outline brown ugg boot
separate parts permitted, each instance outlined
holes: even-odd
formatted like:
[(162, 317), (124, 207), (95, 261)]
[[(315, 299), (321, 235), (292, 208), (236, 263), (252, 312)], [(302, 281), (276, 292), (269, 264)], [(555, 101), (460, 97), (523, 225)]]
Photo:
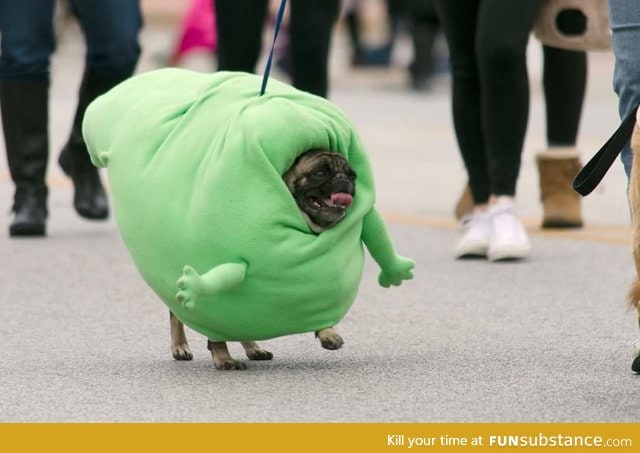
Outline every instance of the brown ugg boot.
[(539, 172), (541, 196), (544, 212), (542, 228), (579, 228), (583, 226), (580, 195), (573, 190), (572, 181), (581, 168), (578, 151), (572, 147), (552, 147), (547, 150), (539, 153), (536, 157)]
[(466, 218), (467, 220), (473, 211), (474, 205), (473, 198), (468, 184), (466, 184), (460, 197), (454, 209), (454, 214), (457, 220), (461, 221), (464, 225)]

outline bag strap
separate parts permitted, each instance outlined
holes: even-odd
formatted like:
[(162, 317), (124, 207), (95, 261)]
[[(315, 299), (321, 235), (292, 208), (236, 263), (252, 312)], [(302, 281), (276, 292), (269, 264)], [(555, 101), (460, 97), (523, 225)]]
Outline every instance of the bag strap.
[(631, 137), (636, 120), (636, 112), (638, 108), (637, 106), (622, 122), (618, 129), (614, 133), (600, 149), (580, 171), (575, 178), (572, 185), (573, 189), (583, 196), (590, 194), (600, 182)]

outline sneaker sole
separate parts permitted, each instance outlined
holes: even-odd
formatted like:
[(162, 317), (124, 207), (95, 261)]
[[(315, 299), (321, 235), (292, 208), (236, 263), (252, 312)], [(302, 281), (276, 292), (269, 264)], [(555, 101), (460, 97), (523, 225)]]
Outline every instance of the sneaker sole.
[(20, 225), (12, 225), (9, 230), (10, 237), (41, 237), (46, 236), (46, 229), (44, 225), (36, 224), (22, 224)]
[(542, 223), (541, 228), (548, 229), (579, 229), (583, 227), (583, 222), (575, 222), (564, 220), (547, 220)]
[(77, 214), (81, 217), (88, 220), (104, 220), (108, 219), (109, 215), (109, 211), (99, 212), (97, 213), (93, 210), (86, 210), (78, 207), (74, 205), (74, 208)]
[(500, 249), (495, 250), (489, 250), (487, 255), (489, 260), (493, 262), (498, 261), (503, 261), (522, 260), (528, 258), (530, 254), (530, 248), (505, 247)]
[(462, 247), (456, 248), (455, 252), (455, 256), (457, 259), (464, 258), (472, 258), (470, 257), (481, 258), (479, 257), (486, 258), (487, 256), (487, 252), (488, 248), (486, 245), (478, 244), (473, 244)]

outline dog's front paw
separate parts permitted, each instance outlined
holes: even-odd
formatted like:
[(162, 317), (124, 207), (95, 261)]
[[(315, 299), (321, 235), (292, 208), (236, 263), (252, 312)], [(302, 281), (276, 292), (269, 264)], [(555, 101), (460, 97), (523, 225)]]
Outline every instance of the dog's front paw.
[(387, 288), (391, 286), (399, 286), (405, 280), (413, 279), (414, 275), (413, 268), (414, 270), (415, 264), (413, 260), (398, 256), (393, 266), (383, 270), (380, 274), (378, 279), (380, 286)]
[(189, 347), (188, 343), (184, 343), (176, 344), (171, 346), (172, 355), (175, 360), (182, 361), (188, 361), (193, 359), (193, 355)]
[(221, 370), (244, 370), (248, 367), (246, 364), (237, 360), (231, 358), (219, 359), (214, 358), (214, 365), (216, 369)]
[(255, 342), (243, 342), (241, 343), (245, 350), (247, 357), (251, 360), (272, 360), (274, 355), (270, 352), (262, 348)]
[(247, 352), (247, 357), (251, 360), (255, 360), (259, 361), (264, 360), (272, 360), (273, 358), (273, 353), (263, 349), (259, 349), (249, 352)]
[(177, 282), (178, 292), (176, 295), (176, 299), (184, 309), (189, 310), (194, 308), (197, 298), (201, 290), (201, 277), (192, 267), (187, 265), (183, 270), (183, 274)]
[(316, 332), (316, 337), (320, 340), (322, 348), (329, 350), (338, 350), (343, 346), (344, 342), (341, 336), (332, 328), (328, 328)]

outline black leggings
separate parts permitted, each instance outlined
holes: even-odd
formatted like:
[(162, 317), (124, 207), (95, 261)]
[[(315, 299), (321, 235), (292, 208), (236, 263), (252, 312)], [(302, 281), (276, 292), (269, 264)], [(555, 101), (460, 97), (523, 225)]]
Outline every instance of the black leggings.
[[(321, 96), (326, 97), (328, 92), (328, 61), (332, 30), (338, 16), (340, 0), (290, 0), (290, 36), (292, 69), (292, 81), (294, 86), (302, 90)], [(218, 38), (218, 70), (225, 70), (254, 72), (262, 47), (262, 34), (269, 0), (214, 0)]]
[(543, 80), (546, 109), (547, 144), (551, 146), (574, 146), (576, 143), (586, 86), (587, 78), (587, 52), (578, 52), (543, 46), (543, 55), (544, 61)]
[(451, 57), (453, 82), (453, 113), (455, 132), (468, 175), (470, 188), (476, 205), (486, 203), (491, 195), (514, 196), (520, 166), (521, 156), (528, 118), (529, 102), (529, 86), (526, 61), (526, 48), (530, 32), (539, 11), (541, 0), (436, 0), (435, 3), (448, 44)]

